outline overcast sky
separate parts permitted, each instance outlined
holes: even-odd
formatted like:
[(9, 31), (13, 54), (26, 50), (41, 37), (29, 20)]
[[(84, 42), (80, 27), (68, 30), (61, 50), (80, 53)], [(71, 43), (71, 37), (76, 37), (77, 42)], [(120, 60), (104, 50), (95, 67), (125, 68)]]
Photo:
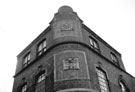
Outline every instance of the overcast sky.
[(13, 79), (13, 74), (14, 76), (17, 61), (16, 56), (32, 41), (48, 26), (54, 15), (58, 10), (58, 8), (64, 5), (68, 5), (72, 7), (73, 9), (79, 16), (89, 28), (90, 28), (108, 43), (118, 51), (122, 54), (122, 59), (126, 68), (127, 72), (129, 72), (131, 75), (135, 76), (135, 58), (134, 60), (135, 54), (135, 4), (135, 0), (0, 0), (0, 92), (10, 92), (12, 91)]

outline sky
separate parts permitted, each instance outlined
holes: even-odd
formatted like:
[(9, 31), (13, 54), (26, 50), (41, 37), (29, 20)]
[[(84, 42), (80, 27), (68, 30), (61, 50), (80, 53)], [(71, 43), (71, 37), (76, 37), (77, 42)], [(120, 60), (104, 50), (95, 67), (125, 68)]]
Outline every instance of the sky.
[(0, 92), (10, 92), (12, 91), (13, 81), (13, 77), (15, 73), (16, 63), (17, 65), (17, 60), (16, 56), (32, 41), (45, 29), (46, 29), (50, 22), (54, 16), (54, 15), (58, 10), (58, 8), (64, 5), (67, 5), (72, 7), (73, 9), (84, 22), (82, 22), (86, 25), (102, 38), (119, 52), (122, 54), (122, 59), (126, 68), (126, 71), (132, 75), (135, 76), (135, 66), (134, 68), (135, 62), (134, 58), (135, 46), (135, 0), (0, 0)]

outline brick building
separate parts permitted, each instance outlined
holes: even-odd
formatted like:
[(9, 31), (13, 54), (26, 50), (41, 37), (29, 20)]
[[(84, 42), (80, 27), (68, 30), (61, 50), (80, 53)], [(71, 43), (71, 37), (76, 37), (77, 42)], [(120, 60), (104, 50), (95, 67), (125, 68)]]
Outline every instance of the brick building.
[(64, 6), (58, 9), (58, 13), (55, 14), (53, 19), (48, 27), (33, 41), (17, 56), (17, 60), (18, 60), (16, 68), (16, 72), (14, 76), (14, 83), (12, 92), (135, 92), (135, 78), (126, 71), (121, 58), (121, 54), (112, 47), (101, 38), (84, 24), (82, 20), (78, 17), (76, 12), (75, 12), (68, 6)]

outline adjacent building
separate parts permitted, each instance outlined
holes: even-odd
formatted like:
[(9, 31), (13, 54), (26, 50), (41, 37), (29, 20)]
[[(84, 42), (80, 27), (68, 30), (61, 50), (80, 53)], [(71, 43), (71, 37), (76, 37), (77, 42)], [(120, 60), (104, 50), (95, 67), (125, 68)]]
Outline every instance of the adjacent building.
[(14, 76), (14, 83), (12, 92), (135, 92), (135, 79), (133, 76), (126, 72), (124, 65), (121, 58), (121, 54), (106, 42), (83, 23), (83, 21), (78, 17), (77, 13), (73, 11), (71, 7), (67, 6), (62, 6), (54, 16), (53, 20), (51, 21), (49, 26), (34, 40), (17, 56), (17, 61), (16, 72)]

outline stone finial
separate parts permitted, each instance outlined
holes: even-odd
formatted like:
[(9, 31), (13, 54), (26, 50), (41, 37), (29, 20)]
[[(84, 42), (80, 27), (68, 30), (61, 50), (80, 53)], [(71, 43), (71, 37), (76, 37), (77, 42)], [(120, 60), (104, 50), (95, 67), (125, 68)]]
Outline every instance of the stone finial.
[(73, 12), (73, 9), (71, 7), (67, 6), (63, 6), (59, 8), (58, 12)]

